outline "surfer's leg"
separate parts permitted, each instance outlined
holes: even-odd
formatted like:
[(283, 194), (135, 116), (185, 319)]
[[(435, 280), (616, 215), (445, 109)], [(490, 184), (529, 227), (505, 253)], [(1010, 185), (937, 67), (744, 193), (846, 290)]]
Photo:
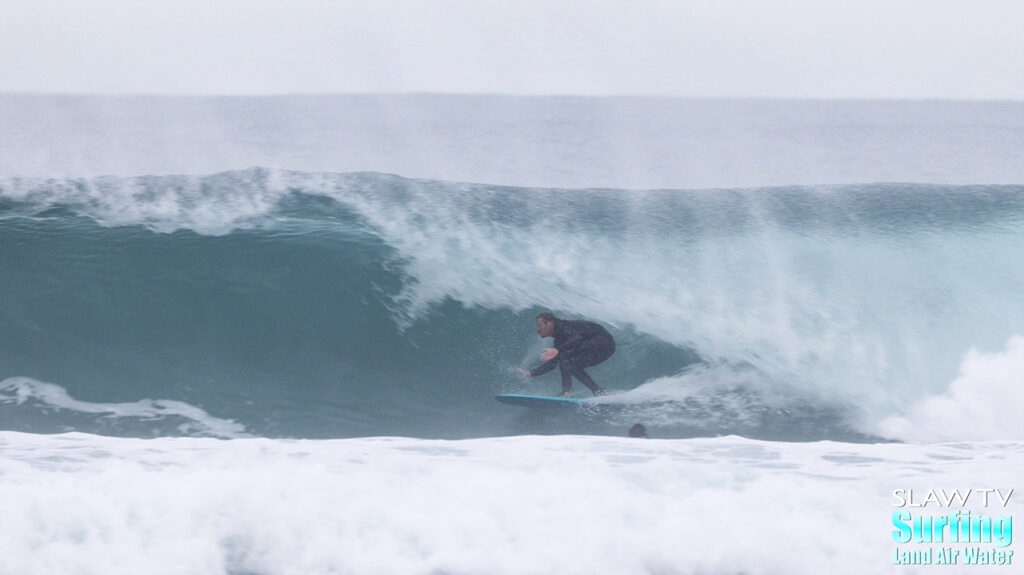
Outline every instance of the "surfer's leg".
[(575, 377), (583, 383), (595, 395), (603, 395), (604, 391), (585, 370), (586, 362), (585, 358), (579, 357), (580, 358), (564, 359), (560, 364), (563, 386), (562, 394), (571, 393), (572, 377)]
[(598, 364), (608, 359), (615, 352), (615, 344), (613, 339), (601, 337), (585, 342), (577, 356), (565, 362), (571, 366), (572, 374), (584, 384), (595, 395), (604, 395), (605, 392), (584, 369)]
[(603, 389), (599, 386), (596, 383), (593, 379), (585, 370), (581, 368), (576, 371), (574, 375), (587, 387), (591, 390), (594, 395), (604, 395), (605, 393)]
[(590, 341), (586, 347), (583, 355), (585, 363), (583, 367), (591, 367), (605, 361), (614, 354), (616, 347), (614, 340), (610, 338), (598, 337)]
[(570, 397), (572, 393), (572, 385), (573, 369), (574, 367), (571, 361), (561, 361), (559, 364), (562, 383), (562, 390), (560, 394), (561, 396)]

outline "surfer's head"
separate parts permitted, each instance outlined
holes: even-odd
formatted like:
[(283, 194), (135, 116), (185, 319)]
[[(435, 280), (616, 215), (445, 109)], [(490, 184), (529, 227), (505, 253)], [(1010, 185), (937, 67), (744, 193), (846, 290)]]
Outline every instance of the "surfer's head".
[(628, 432), (628, 436), (634, 438), (648, 438), (646, 427), (642, 423), (637, 423), (632, 426)]
[(553, 337), (554, 333), (554, 324), (557, 319), (551, 312), (546, 312), (538, 315), (536, 319), (537, 331), (538, 335), (543, 338), (549, 337)]

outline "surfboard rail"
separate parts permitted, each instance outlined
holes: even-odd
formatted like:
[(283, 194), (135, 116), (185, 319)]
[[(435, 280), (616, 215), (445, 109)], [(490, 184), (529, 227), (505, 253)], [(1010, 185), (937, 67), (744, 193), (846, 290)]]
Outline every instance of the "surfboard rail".
[(586, 400), (581, 398), (545, 396), (524, 394), (500, 394), (495, 396), (496, 400), (502, 403), (521, 407), (534, 408), (553, 408), (579, 406)]

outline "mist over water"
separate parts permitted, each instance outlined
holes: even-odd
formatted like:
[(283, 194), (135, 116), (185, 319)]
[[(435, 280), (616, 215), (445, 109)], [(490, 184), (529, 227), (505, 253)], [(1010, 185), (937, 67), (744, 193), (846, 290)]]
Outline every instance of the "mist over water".
[(355, 95), (271, 97), (205, 97), (0, 95), (0, 176), (83, 177), (187, 174), (206, 175), (258, 166), (315, 173), (380, 172), (415, 178), (532, 187), (586, 188), (683, 189), (904, 182), (946, 184), (1020, 184), (1024, 179), (1024, 102), (773, 100), (701, 100), (662, 98), (609, 98), (425, 95)]

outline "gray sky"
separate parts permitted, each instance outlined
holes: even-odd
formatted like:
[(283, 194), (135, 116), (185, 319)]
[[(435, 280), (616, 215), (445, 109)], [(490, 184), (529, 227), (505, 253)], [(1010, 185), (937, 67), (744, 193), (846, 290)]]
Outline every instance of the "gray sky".
[(0, 92), (227, 94), (411, 92), (614, 95), (641, 94), (704, 97), (762, 97), (1024, 99), (1024, 1), (1016, 0), (436, 0), (0, 0)]

